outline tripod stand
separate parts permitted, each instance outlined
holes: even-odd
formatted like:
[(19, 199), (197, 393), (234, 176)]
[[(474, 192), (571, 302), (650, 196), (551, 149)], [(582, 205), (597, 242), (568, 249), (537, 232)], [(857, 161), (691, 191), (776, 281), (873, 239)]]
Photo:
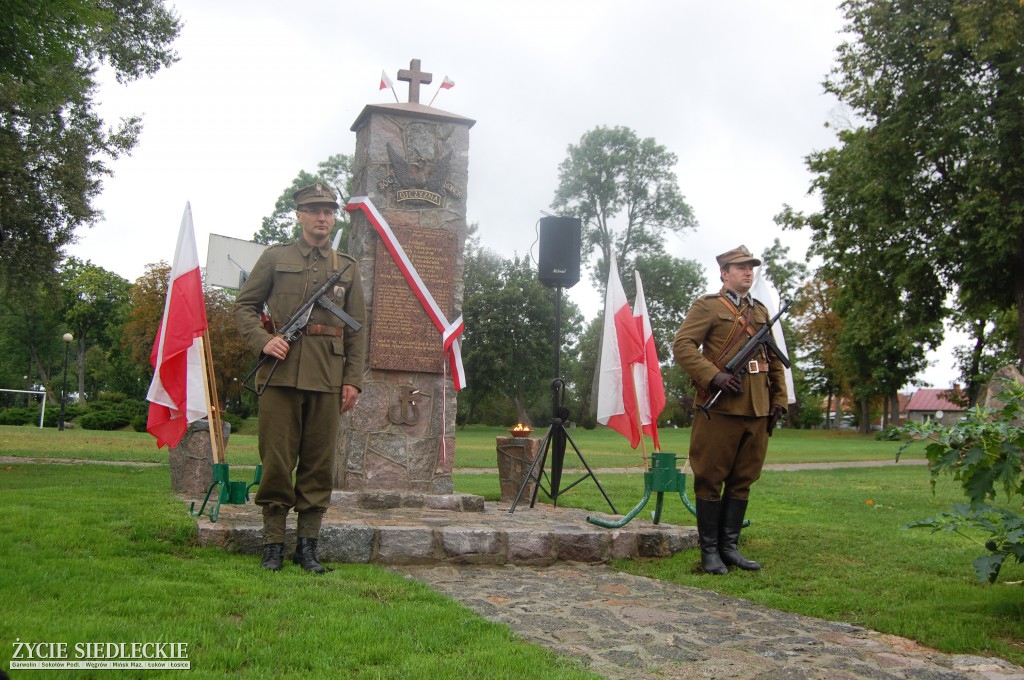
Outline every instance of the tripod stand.
[[(592, 470), (565, 427), (565, 422), (569, 420), (570, 411), (563, 404), (565, 381), (559, 377), (560, 367), (561, 321), (561, 287), (556, 287), (556, 321), (555, 376), (551, 384), (552, 394), (552, 418), (551, 423), (542, 441), (540, 453), (534, 460), (524, 477), (515, 499), (508, 511), (513, 514), (529, 483), (534, 480), (535, 484), (531, 497), (530, 507), (534, 507), (537, 499), (538, 490), (542, 488), (541, 476), (545, 476), (544, 467), (549, 451), (553, 452), (548, 488), (544, 491), (556, 506), (559, 496), (591, 476), (615, 515), (617, 511)], [(563, 489), (559, 489), (566, 448), (566, 442), (570, 443), (577, 456), (587, 470), (587, 474), (577, 479)]]

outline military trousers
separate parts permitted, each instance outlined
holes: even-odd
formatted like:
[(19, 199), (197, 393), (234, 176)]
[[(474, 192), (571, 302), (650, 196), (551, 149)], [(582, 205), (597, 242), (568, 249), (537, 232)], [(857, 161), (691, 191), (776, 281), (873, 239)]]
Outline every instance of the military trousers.
[(330, 504), (335, 472), (336, 443), (340, 418), (340, 394), (335, 392), (314, 392), (285, 387), (267, 386), (259, 401), (258, 443), (263, 472), (254, 503), (263, 508), (266, 543), (283, 542), (284, 517), (293, 507), (298, 514), (298, 536), (302, 538), (317, 538), (322, 516)]
[(723, 496), (741, 500), (748, 500), (751, 486), (760, 476), (765, 459), (768, 441), (767, 426), (767, 417), (748, 417), (712, 412), (709, 420), (699, 413), (695, 414), (690, 443), (689, 464), (693, 472), (694, 495), (699, 499), (716, 500)]

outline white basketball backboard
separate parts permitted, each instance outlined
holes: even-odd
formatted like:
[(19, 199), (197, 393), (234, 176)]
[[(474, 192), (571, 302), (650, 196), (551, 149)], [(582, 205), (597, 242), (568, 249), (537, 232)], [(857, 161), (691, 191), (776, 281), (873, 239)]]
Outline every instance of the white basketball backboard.
[(231, 289), (239, 289), (267, 245), (214, 234), (210, 234), (207, 254), (206, 279), (208, 284)]

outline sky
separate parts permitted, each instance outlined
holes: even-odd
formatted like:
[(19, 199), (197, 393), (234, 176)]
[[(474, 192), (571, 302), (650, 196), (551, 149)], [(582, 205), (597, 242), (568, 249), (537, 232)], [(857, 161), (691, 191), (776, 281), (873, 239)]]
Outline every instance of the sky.
[[(339, 0), (218, 2), (179, 0), (173, 3), (184, 24), (174, 47), (181, 60), (151, 77), (122, 86), (102, 71), (96, 109), (110, 123), (129, 115), (142, 115), (143, 131), (133, 154), (114, 161), (96, 205), (104, 214), (67, 252), (135, 281), (150, 263), (172, 260), (183, 209), (190, 202), (201, 263), (205, 263), (209, 234), (250, 240), (299, 170), (311, 171), (331, 154), (355, 152), (352, 125), (366, 104), (394, 103), (392, 91), (379, 89), (381, 71), (389, 73), (401, 102), (408, 99), (408, 85), (396, 77), (415, 58), (434, 80), (421, 88), (421, 102), (455, 114), (471, 118), (467, 221), (479, 224), (482, 245), (504, 255), (537, 255), (536, 222), (551, 204), (567, 148), (597, 126), (625, 126), (676, 153), (678, 185), (700, 224), (696, 231), (666, 237), (669, 253), (701, 262), (709, 274), (708, 290), (718, 290), (715, 255), (743, 243), (757, 255), (779, 238), (793, 260), (805, 261), (810, 234), (783, 230), (772, 222), (785, 203), (805, 212), (819, 208), (804, 161), (808, 154), (835, 145), (834, 122), (844, 120), (843, 108), (820, 85), (832, 67), (843, 23), (837, 0), (737, 1), (723, 4), (691, 0), (565, 0), (494, 3), (469, 0), (358, 2)], [(946, 342), (920, 379), (941, 388), (955, 381), (951, 342)], [(566, 294), (591, 319), (603, 305), (585, 274)], [(437, 91), (445, 75), (455, 82), (454, 88)]]

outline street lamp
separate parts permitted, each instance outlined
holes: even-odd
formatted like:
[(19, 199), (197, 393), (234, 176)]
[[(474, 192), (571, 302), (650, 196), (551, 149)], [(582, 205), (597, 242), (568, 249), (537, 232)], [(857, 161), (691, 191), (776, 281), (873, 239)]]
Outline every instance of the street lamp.
[(67, 388), (67, 377), (68, 359), (70, 344), (74, 339), (72, 333), (65, 333), (62, 338), (65, 343), (65, 354), (63, 383), (60, 408), (59, 423), (58, 429), (61, 431), (65, 430), (64, 424), (65, 408)]

